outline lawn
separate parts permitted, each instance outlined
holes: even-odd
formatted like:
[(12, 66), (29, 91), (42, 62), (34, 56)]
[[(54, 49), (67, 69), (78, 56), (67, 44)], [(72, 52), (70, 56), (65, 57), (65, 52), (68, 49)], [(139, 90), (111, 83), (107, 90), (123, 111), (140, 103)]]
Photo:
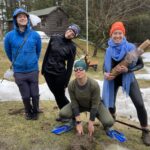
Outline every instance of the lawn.
[[(77, 140), (77, 142), (81, 142), (75, 138), (77, 138), (75, 133), (75, 129), (71, 130), (70, 132), (59, 135), (52, 134), (51, 131), (54, 127), (62, 124), (55, 121), (55, 119), (58, 114), (58, 110), (56, 106), (55, 102), (49, 101), (41, 101), (40, 105), (44, 113), (40, 113), (39, 120), (35, 121), (26, 121), (23, 116), (24, 114), (23, 107), (21, 102), (1, 102), (0, 105), (0, 136), (0, 150), (67, 150), (71, 149), (71, 144)], [(125, 134), (127, 138), (127, 142), (123, 143), (120, 143), (106, 136), (106, 135), (100, 123), (95, 126), (94, 140), (93, 145), (93, 150), (105, 150), (107, 146), (114, 144), (122, 146), (127, 148), (131, 150), (149, 150), (149, 147), (144, 146), (140, 138), (141, 133), (135, 129), (129, 128), (120, 124), (116, 123), (114, 127)], [(82, 114), (83, 125), (85, 134), (87, 134), (87, 123), (88, 117), (84, 114)], [(122, 120), (129, 122), (128, 120), (124, 119)], [(132, 124), (136, 124), (133, 121)]]

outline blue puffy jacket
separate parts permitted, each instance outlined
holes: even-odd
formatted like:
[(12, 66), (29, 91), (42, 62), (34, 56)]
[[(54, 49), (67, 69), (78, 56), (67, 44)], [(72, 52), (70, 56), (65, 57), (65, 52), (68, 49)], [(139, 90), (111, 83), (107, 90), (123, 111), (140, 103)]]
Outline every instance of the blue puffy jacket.
[[(13, 17), (14, 29), (6, 34), (4, 44), (5, 51), (9, 59), (12, 63), (14, 72), (20, 72), (25, 73), (35, 71), (39, 70), (38, 69), (38, 61), (40, 56), (41, 48), (41, 39), (39, 34), (31, 28), (30, 23), (29, 17), (27, 13), (24, 9), (20, 8), (18, 9), (16, 9), (13, 15)], [(28, 17), (28, 23), (26, 28), (24, 32), (21, 32), (18, 27), (16, 21), (16, 15), (20, 13), (25, 13)], [(20, 48), (19, 53), (16, 59), (16, 61), (15, 58), (16, 54), (18, 49), (23, 42), (26, 35), (28, 35), (27, 39), (25, 43), (21, 49)], [(14, 59), (15, 61), (14, 63)]]

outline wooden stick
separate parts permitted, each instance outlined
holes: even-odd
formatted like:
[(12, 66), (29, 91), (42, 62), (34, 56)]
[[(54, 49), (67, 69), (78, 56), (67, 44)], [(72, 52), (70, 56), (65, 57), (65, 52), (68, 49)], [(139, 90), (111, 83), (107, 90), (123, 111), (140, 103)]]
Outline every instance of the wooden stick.
[(138, 59), (138, 57), (144, 53), (144, 49), (145, 51), (150, 45), (150, 40), (148, 39), (142, 43), (138, 48), (128, 53), (127, 54), (123, 60), (116, 66), (111, 70), (111, 74), (112, 76), (116, 76), (120, 74), (120, 72), (117, 72), (116, 69), (118, 66), (122, 65), (127, 67), (133, 62)]
[(119, 120), (114, 120), (117, 122), (130, 127), (143, 131), (147, 131), (150, 132), (149, 130), (138, 127), (134, 125), (129, 124)]
[(150, 45), (150, 40), (148, 39), (142, 43), (138, 48), (143, 50), (147, 49)]

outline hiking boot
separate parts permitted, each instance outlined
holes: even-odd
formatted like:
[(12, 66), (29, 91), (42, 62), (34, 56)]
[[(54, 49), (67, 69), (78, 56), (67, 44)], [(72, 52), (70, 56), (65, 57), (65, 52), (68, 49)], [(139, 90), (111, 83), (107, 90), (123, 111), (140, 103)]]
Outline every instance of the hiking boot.
[(62, 122), (69, 122), (71, 120), (67, 118), (63, 118), (59, 117), (55, 119), (57, 120), (55, 121)]
[(150, 146), (150, 133), (148, 132), (150, 132), (147, 128), (145, 131), (142, 131), (142, 137), (141, 137), (143, 141), (143, 142), (146, 146)]
[(25, 119), (28, 120), (32, 120), (32, 114), (30, 113), (25, 113)]
[(33, 113), (32, 118), (32, 120), (38, 120), (39, 116), (38, 113)]
[(32, 105), (33, 109), (32, 107), (33, 116), (32, 119), (35, 120), (39, 119), (38, 118), (39, 108), (39, 96), (36, 96), (32, 97), (32, 103), (33, 107)]
[(32, 107), (30, 103), (30, 98), (25, 98), (27, 99), (23, 99), (23, 102), (25, 110), (25, 119), (27, 120), (31, 120), (32, 118)]

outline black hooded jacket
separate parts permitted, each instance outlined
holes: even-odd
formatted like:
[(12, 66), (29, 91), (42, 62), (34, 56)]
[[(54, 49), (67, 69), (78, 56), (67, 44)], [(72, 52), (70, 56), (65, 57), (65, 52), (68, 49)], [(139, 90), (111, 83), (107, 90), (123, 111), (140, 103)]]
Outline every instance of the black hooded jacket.
[(67, 87), (67, 85), (70, 79), (72, 71), (73, 64), (75, 59), (76, 52), (76, 48), (74, 44), (71, 39), (66, 39), (64, 35), (53, 35), (55, 36), (51, 36), (50, 41), (47, 48), (44, 58), (42, 66), (42, 74), (47, 73), (58, 76), (64, 74), (65, 74), (66, 78), (66, 80), (65, 82)]

